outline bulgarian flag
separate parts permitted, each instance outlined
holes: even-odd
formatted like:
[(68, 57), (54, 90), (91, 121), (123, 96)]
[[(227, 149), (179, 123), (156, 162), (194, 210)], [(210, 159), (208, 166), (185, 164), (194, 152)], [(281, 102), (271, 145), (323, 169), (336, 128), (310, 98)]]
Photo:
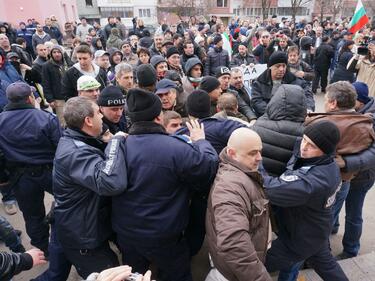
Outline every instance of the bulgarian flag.
[(349, 25), (350, 27), (349, 31), (353, 33), (353, 34), (357, 32), (358, 31), (369, 22), (369, 18), (367, 17), (366, 12), (363, 5), (361, 0), (358, 0), (358, 1), (354, 15)]

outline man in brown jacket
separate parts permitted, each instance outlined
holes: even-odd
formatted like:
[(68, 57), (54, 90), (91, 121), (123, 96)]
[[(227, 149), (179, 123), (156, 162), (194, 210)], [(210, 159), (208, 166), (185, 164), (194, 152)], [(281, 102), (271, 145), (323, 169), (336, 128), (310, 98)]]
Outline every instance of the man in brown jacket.
[(309, 113), (304, 126), (323, 120), (328, 120), (333, 122), (339, 129), (341, 137), (336, 149), (336, 161), (341, 169), (342, 186), (336, 196), (336, 200), (333, 207), (334, 219), (332, 233), (335, 234), (338, 232), (339, 224), (339, 215), (340, 211), (349, 191), (350, 185), (350, 180), (355, 177), (355, 172), (346, 172), (346, 164), (342, 157), (356, 154), (359, 158), (359, 153), (366, 151), (371, 146), (375, 139), (373, 127), (373, 117), (369, 115), (359, 113), (355, 111), (355, 107), (357, 96), (355, 88), (348, 81), (340, 81), (329, 85), (326, 89), (325, 102), (325, 109), (326, 113)]
[(258, 172), (258, 166), (262, 159), (261, 155), (262, 145), (261, 139), (257, 133), (247, 128), (239, 128), (234, 131), (229, 138), (227, 147), (223, 149), (220, 155), (220, 165), (209, 198), (206, 219), (206, 232), (212, 268), (205, 281), (271, 281), (272, 279), (267, 272), (263, 263), (270, 237), (269, 210), (268, 202), (262, 189), (262, 181), (261, 176)]

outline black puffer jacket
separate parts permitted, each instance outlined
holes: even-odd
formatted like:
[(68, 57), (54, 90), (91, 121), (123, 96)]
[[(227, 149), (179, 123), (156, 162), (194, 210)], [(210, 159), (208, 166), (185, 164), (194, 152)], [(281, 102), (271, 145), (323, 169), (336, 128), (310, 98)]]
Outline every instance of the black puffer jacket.
[[(269, 69), (264, 72), (253, 82), (252, 87), (252, 94), (251, 105), (258, 117), (265, 113), (266, 107), (272, 96), (272, 91), (273, 85), (271, 75), (271, 70)], [(305, 93), (306, 99), (307, 108), (313, 111), (315, 110), (315, 103), (313, 95), (310, 87), (308, 82), (303, 79), (297, 77), (288, 70), (287, 70), (282, 80), (281, 84), (289, 84), (301, 86)]]
[(306, 103), (306, 98), (303, 90), (299, 86), (293, 85), (281, 85), (276, 92), (267, 106), (265, 114), (257, 120), (253, 128), (260, 136), (262, 140), (263, 148), (262, 154), (263, 158), (263, 164), (268, 173), (279, 176), (285, 171), (287, 163), (292, 156), (293, 150), (297, 137), (301, 137), (303, 133), (303, 123), (307, 114)]
[(214, 47), (216, 48), (211, 49), (207, 54), (207, 59), (205, 65), (204, 74), (207, 76), (211, 75), (214, 76), (216, 70), (219, 66), (223, 66), (230, 67), (230, 61), (228, 51), (224, 50), (225, 49)]

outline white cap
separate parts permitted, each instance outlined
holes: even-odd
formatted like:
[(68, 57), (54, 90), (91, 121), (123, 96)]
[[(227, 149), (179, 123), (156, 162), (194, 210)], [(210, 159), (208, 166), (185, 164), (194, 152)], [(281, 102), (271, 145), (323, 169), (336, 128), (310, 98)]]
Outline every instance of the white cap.
[(99, 88), (101, 85), (94, 77), (86, 75), (82, 75), (77, 81), (77, 90), (80, 91), (90, 90)]

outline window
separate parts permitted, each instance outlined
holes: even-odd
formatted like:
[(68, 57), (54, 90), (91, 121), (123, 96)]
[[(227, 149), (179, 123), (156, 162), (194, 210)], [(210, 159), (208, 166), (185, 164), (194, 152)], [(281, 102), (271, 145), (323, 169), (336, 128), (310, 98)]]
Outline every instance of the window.
[(233, 9), (233, 14), (237, 16), (241, 15), (240, 14), (240, 9)]
[(93, 5), (92, 0), (85, 0), (86, 6), (88, 6), (92, 7)]
[(139, 9), (139, 17), (151, 17), (151, 10), (149, 9)]
[(217, 0), (217, 7), (228, 7), (228, 0)]
[(134, 16), (133, 7), (104, 7), (100, 8), (101, 17), (107, 18), (110, 16), (124, 18), (133, 18)]

